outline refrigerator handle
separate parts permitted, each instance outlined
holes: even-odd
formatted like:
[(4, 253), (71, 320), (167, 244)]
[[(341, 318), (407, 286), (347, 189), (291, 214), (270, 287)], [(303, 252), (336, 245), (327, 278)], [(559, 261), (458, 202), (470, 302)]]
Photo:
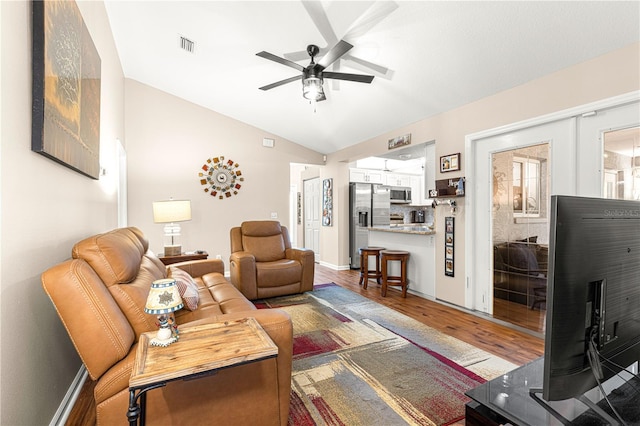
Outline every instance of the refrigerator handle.
[(366, 227), (368, 227), (368, 212), (366, 212), (360, 211), (358, 220), (359, 226)]

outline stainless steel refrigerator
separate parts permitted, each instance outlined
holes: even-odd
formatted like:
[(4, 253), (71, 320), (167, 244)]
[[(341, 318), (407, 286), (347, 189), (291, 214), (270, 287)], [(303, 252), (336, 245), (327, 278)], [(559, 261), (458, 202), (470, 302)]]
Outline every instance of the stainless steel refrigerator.
[(367, 228), (371, 226), (390, 225), (390, 195), (388, 186), (376, 184), (356, 183), (350, 183), (350, 189), (349, 196), (350, 206), (349, 210), (350, 218), (350, 269), (360, 269), (360, 261), (359, 248), (368, 246), (369, 232)]

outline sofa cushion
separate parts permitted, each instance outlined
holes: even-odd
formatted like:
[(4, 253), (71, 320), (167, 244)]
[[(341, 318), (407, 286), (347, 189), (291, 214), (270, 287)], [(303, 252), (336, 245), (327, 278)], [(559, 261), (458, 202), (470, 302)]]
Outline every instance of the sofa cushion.
[(273, 287), (297, 283), (301, 281), (302, 271), (302, 265), (298, 261), (286, 259), (276, 261), (257, 263), (256, 266), (257, 282), (259, 283), (259, 287)]
[(198, 286), (192, 277), (187, 272), (173, 266), (169, 268), (169, 276), (175, 280), (181, 297), (184, 303), (184, 308), (192, 311), (198, 309), (199, 297), (199, 291)]

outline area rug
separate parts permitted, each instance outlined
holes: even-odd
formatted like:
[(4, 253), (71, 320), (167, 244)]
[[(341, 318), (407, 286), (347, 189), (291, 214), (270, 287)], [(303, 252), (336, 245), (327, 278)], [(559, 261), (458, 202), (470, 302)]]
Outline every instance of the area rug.
[(518, 366), (422, 324), (417, 321), (332, 283), (314, 287), (314, 292), (255, 301), (257, 308), (278, 308), (286, 311), (292, 316), (294, 333), (291, 406), (289, 420), (289, 425), (450, 425), (464, 420), (464, 405), (470, 400), (463, 393)]

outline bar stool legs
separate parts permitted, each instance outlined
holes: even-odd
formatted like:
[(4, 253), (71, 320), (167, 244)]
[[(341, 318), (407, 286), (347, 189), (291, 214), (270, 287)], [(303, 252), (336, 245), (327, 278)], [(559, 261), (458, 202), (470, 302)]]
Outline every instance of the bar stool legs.
[[(381, 250), (381, 268), (382, 282), (381, 295), (386, 298), (387, 288), (389, 286), (401, 286), (402, 290), (402, 297), (406, 297), (407, 287), (408, 287), (407, 270), (407, 264), (410, 254), (410, 252), (398, 250)], [(388, 276), (388, 261), (400, 261), (400, 276)]]
[[(364, 247), (359, 249), (360, 257), (360, 274), (359, 285), (363, 285), (363, 289), (367, 289), (369, 279), (375, 279), (378, 284), (381, 284), (381, 279), (382, 275), (380, 269), (380, 253), (385, 247)], [(375, 270), (369, 270), (369, 256), (375, 256)]]

